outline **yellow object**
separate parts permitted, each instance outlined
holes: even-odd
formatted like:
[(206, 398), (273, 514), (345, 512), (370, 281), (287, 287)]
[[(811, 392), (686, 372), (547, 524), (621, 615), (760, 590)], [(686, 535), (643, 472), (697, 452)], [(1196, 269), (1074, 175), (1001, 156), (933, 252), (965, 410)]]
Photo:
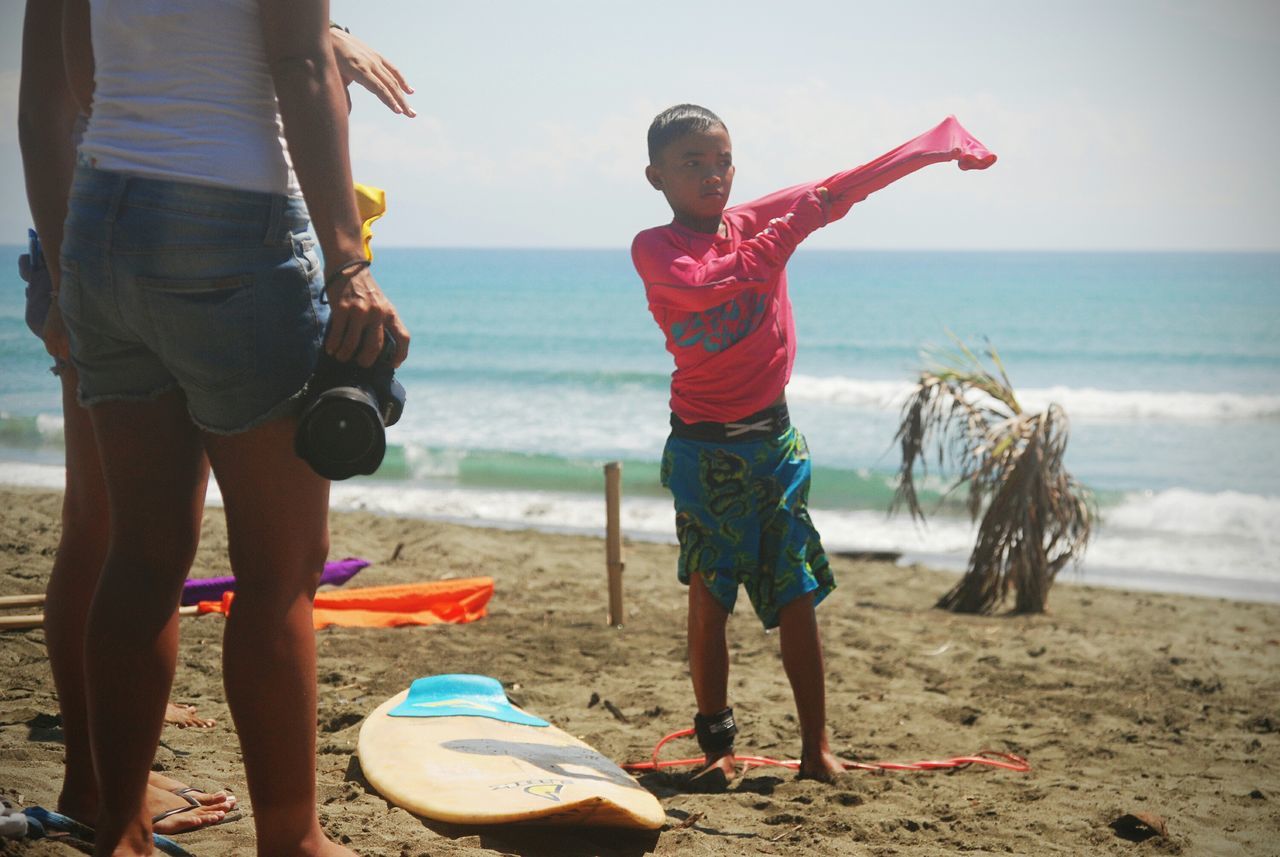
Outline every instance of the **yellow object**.
[[(487, 825), (517, 823), (660, 830), (666, 818), (659, 800), (613, 762), (583, 742), (552, 725), (538, 727), (479, 716), (390, 716), (389, 712), (406, 700), (409, 692), (404, 690), (379, 706), (363, 723), (358, 737), (358, 754), (363, 776), (386, 800), (424, 817), (455, 824)], [(448, 700), (452, 708), (469, 709), (464, 700)]]
[(362, 224), (361, 231), (365, 258), (372, 262), (373, 257), (371, 246), (373, 236), (372, 223), (386, 213), (386, 195), (383, 189), (357, 183), (354, 185), (359, 216)]

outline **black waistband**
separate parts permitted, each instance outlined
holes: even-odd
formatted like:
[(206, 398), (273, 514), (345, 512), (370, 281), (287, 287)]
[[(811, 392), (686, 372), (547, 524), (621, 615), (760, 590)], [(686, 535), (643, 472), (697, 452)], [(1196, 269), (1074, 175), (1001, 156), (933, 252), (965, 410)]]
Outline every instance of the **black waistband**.
[(791, 425), (787, 405), (783, 403), (762, 410), (741, 419), (725, 423), (708, 422), (686, 423), (672, 413), (670, 421), (672, 434), (677, 437), (693, 440), (712, 442), (745, 442), (777, 437), (787, 430)]

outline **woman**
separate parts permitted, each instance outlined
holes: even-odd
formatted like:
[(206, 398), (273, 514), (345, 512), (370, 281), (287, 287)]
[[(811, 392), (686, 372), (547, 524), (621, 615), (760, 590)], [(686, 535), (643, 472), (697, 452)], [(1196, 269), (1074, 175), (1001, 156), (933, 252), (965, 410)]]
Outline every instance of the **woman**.
[[(89, 744), (84, 685), (85, 620), (107, 550), (108, 507), (89, 413), (76, 403), (77, 374), (68, 361), (66, 337), (56, 306), (49, 306), (75, 158), (73, 132), (79, 108), (68, 87), (62, 48), (62, 3), (28, 0), (24, 19), (21, 80), (19, 91), (19, 130), (30, 211), (53, 265), (41, 272), (34, 270), (27, 291), (27, 320), (52, 355), (62, 388), (66, 474), (60, 541), (49, 580), (44, 626), (49, 661), (56, 685), (65, 749), (64, 775), (56, 810), (87, 824), (96, 817), (97, 789)], [(152, 770), (147, 791), (147, 807), (156, 833), (178, 834), (221, 822), (235, 808), (235, 797), (222, 792), (208, 794)], [(370, 47), (344, 31), (331, 26), (329, 35), (344, 83), (356, 83), (374, 93), (392, 112), (411, 117), (416, 114), (404, 96), (413, 92), (397, 68)], [(167, 704), (165, 721), (169, 725), (209, 728), (215, 722), (198, 716), (193, 706)], [(39, 260), (28, 257), (34, 269)]]
[[(329, 44), (327, 4), (300, 0), (91, 0), (68, 8), (68, 58), (93, 57), (70, 81), (82, 99), (92, 91), (93, 114), (82, 145), (68, 212), (58, 304), (66, 323), (81, 402), (90, 410), (111, 509), (110, 546), (88, 620), (86, 665), (90, 735), (99, 787), (97, 854), (150, 854), (151, 836), (144, 795), (174, 667), (178, 631), (174, 608), (198, 537), (205, 455), (222, 490), (238, 598), (224, 634), (224, 682), (243, 751), (260, 855), (351, 855), (325, 838), (315, 810), (315, 656), (310, 604), (327, 551), (328, 485), (292, 453), (300, 394), (322, 347), (339, 360), (372, 364), (388, 331), (396, 341), (395, 365), (407, 355), (409, 335), (364, 262), (347, 150), (346, 100)], [(87, 10), (91, 27), (75, 25)]]

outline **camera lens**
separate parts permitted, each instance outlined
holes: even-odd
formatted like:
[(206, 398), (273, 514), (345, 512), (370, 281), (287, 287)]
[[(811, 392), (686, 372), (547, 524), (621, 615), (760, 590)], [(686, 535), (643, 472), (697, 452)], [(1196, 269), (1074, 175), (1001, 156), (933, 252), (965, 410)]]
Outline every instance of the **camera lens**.
[(385, 454), (385, 433), (376, 407), (362, 391), (351, 388), (333, 388), (322, 393), (306, 411), (298, 429), (297, 445), (299, 452), (321, 476), (333, 480), (345, 479), (354, 475), (374, 472)]

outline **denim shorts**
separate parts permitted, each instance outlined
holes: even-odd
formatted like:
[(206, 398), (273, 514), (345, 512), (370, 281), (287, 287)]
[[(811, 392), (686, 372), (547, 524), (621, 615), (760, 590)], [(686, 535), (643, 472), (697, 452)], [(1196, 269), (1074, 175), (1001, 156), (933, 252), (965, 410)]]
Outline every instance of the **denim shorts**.
[(68, 329), (72, 361), (79, 373), (79, 400), (85, 406), (114, 401), (146, 401), (177, 388), (183, 391), (192, 420), (200, 428), (219, 434), (236, 433), (296, 412), (302, 392), (320, 354), (329, 307), (322, 302), (322, 271), (304, 202), (300, 198), (131, 176), (80, 166), (75, 172), (61, 257), (62, 277), (59, 305)]
[(732, 612), (740, 585), (744, 585), (753, 608), (766, 629), (779, 625), (779, 610), (797, 598), (813, 592), (815, 607), (836, 587), (827, 556), (806, 508), (811, 472), (807, 442), (793, 425), (777, 436), (733, 442), (695, 440), (672, 435), (665, 444), (660, 481), (673, 493), (679, 550), (678, 579), (687, 585), (696, 573), (724, 610)]

